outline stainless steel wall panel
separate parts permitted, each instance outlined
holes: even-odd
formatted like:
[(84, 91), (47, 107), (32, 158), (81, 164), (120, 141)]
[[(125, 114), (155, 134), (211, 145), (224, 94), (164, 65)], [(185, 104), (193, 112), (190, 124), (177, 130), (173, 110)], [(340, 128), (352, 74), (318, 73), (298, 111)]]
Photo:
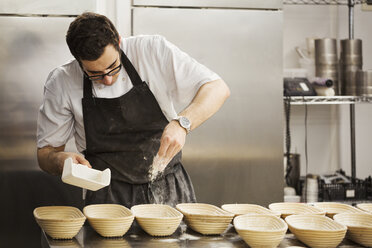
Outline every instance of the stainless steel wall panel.
[(52, 69), (72, 59), (65, 40), (66, 31), (73, 18), (62, 17), (54, 18), (32, 17), (0, 17), (0, 66), (0, 159), (36, 159), (36, 125), (38, 110), (42, 100), (44, 84), (49, 73)]
[(133, 0), (133, 6), (159, 6), (182, 7), (201, 7), (222, 8), (240, 8), (263, 9), (282, 9), (282, 0)]
[[(282, 11), (241, 10), (209, 9), (144, 8), (137, 7), (133, 11), (133, 34), (160, 34), (189, 54), (219, 74), (227, 83), (231, 90), (231, 96), (219, 112), (187, 137), (182, 160), (192, 178), (199, 201), (213, 203), (218, 205), (229, 202), (252, 202), (266, 205), (271, 202), (283, 200), (283, 152), (282, 117), (283, 113), (282, 90)], [(183, 107), (178, 106), (178, 111)]]
[(85, 11), (94, 11), (96, 8), (96, 0), (35, 0), (31, 1), (27, 0), (0, 0), (0, 14), (18, 14), (22, 15), (27, 14), (40, 14), (69, 15), (76, 15), (80, 14)]

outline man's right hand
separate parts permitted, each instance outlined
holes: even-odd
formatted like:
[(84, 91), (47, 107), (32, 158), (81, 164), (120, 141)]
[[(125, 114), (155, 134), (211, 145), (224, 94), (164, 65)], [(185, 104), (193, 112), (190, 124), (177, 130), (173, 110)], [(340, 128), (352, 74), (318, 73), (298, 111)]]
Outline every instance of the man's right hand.
[(65, 145), (58, 147), (54, 147), (48, 146), (38, 149), (37, 154), (39, 165), (41, 169), (51, 174), (56, 175), (61, 175), (63, 170), (64, 162), (67, 158), (71, 157), (74, 163), (82, 164), (90, 168), (92, 168), (88, 160), (87, 160), (80, 154), (72, 152), (64, 152)]

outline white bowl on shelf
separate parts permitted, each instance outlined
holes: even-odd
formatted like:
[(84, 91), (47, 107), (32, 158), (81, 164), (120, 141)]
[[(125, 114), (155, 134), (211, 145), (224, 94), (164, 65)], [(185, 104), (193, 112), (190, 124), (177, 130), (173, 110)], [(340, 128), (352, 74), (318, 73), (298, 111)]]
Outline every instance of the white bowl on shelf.
[(301, 197), (298, 195), (285, 195), (284, 198), (284, 202), (293, 202), (297, 203), (301, 202)]

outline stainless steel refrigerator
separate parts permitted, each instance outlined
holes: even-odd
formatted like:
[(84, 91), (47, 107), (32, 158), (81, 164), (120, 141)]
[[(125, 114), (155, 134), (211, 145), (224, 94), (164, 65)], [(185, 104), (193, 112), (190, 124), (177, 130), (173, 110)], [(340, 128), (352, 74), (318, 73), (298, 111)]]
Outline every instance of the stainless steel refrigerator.
[[(54, 68), (66, 62), (72, 58), (65, 41), (65, 37), (69, 24), (75, 16), (86, 10), (94, 11), (96, 7), (96, 0), (90, 0), (76, 1), (72, 0), (64, 1), (60, 0), (55, 1), (40, 0), (36, 1), (16, 0), (1, 0), (0, 5), (0, 95), (0, 168), (13, 164), (15, 160), (30, 160), (27, 162), (20, 162), (18, 166), (32, 167), (37, 168), (35, 164), (36, 158), (36, 144), (35, 139), (36, 129), (37, 111), (41, 103), (43, 92), (43, 86), (50, 71)], [(13, 161), (8, 163), (5, 161)]]
[(183, 150), (183, 162), (193, 181), (198, 201), (218, 205), (226, 203), (254, 203), (268, 206), (269, 203), (283, 201), (283, 140), (282, 127), (283, 123), (282, 80), (282, 1), (276, 0), (265, 1), (231, 0), (227, 1), (195, 0), (133, 0), (132, 11), (132, 34), (160, 34), (202, 63), (217, 73), (224, 79), (231, 89), (231, 96), (219, 112), (187, 137), (186, 144)]
[(57, 0), (53, 1), (41, 0), (32, 1), (22, 0), (1, 0), (0, 5), (0, 123), (0, 191), (1, 199), (0, 210), (2, 217), (0, 224), (0, 247), (40, 247), (40, 230), (35, 221), (32, 213), (35, 207), (46, 205), (74, 205), (81, 200), (81, 191), (63, 184), (59, 178), (51, 176), (41, 171), (37, 165), (36, 152), (36, 127), (37, 117), (43, 94), (43, 86), (50, 71), (54, 68), (72, 59), (65, 41), (66, 32), (70, 23), (75, 16), (86, 10), (96, 11), (96, 0)]

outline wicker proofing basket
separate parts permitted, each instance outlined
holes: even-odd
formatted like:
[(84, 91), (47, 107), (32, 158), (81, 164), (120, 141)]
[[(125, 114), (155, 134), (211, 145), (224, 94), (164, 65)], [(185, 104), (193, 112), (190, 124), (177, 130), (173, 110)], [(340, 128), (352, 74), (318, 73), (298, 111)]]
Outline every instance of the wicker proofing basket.
[(227, 228), (234, 216), (234, 214), (230, 213), (219, 208), (213, 205), (200, 203), (184, 203), (176, 205), (176, 207), (185, 217), (185, 221), (188, 226), (194, 230), (202, 234), (208, 235), (215, 234), (220, 234), (224, 232)]
[(372, 215), (367, 213), (342, 213), (334, 215), (334, 219), (335, 221), (347, 226), (348, 231), (347, 232), (347, 237), (355, 242), (368, 247), (372, 247)]
[(345, 236), (347, 230), (346, 226), (336, 222), (329, 218), (324, 216), (314, 215), (292, 215), (285, 218), (286, 221), (291, 232), (301, 241), (307, 245), (311, 247), (318, 248), (328, 248), (337, 247), (337, 245), (341, 243)]
[(300, 214), (322, 215), (325, 215), (325, 211), (324, 211), (320, 209), (303, 203), (282, 202), (280, 203), (273, 203), (269, 205), (269, 209), (276, 212), (280, 213), (282, 218), (284, 219), (288, 216), (295, 214), (295, 215)]
[(54, 239), (72, 239), (80, 230), (86, 219), (80, 210), (74, 207), (66, 206), (45, 206), (43, 207), (39, 207), (34, 209), (33, 213), (37, 223), (48, 235)]
[(277, 247), (284, 237), (288, 227), (286, 223), (281, 219), (273, 215), (263, 215), (247, 214), (238, 216), (234, 220), (234, 226), (239, 235), (240, 235), (249, 246), (253, 248), (258, 247)]
[(99, 234), (104, 237), (116, 237), (123, 236), (127, 232), (131, 225), (134, 219), (134, 216), (130, 210), (125, 207), (121, 205), (113, 204), (96, 204), (84, 207), (83, 211), (88, 220), (90, 224), (95, 230)]
[(356, 208), (349, 205), (340, 203), (332, 202), (317, 202), (319, 203), (314, 203), (314, 206), (325, 211), (326, 211), (326, 215), (331, 218), (333, 218), (334, 215), (340, 213), (348, 212), (357, 213), (362, 213), (362, 211)]
[(224, 210), (232, 213), (236, 216), (242, 215), (245, 214), (253, 214), (258, 215), (256, 214), (262, 215), (260, 214), (267, 215), (273, 215), (277, 217), (280, 217), (281, 214), (268, 209), (259, 205), (253, 204), (225, 204), (220, 207)]
[(140, 205), (132, 206), (131, 210), (135, 216), (136, 219), (139, 224), (149, 235), (156, 236), (167, 236), (171, 235), (175, 232), (179, 225), (183, 217), (181, 213), (175, 209), (167, 205), (157, 204), (144, 204)]
[(358, 204), (356, 205), (358, 209), (360, 209), (371, 214), (372, 214), (372, 203), (360, 203), (362, 204)]

